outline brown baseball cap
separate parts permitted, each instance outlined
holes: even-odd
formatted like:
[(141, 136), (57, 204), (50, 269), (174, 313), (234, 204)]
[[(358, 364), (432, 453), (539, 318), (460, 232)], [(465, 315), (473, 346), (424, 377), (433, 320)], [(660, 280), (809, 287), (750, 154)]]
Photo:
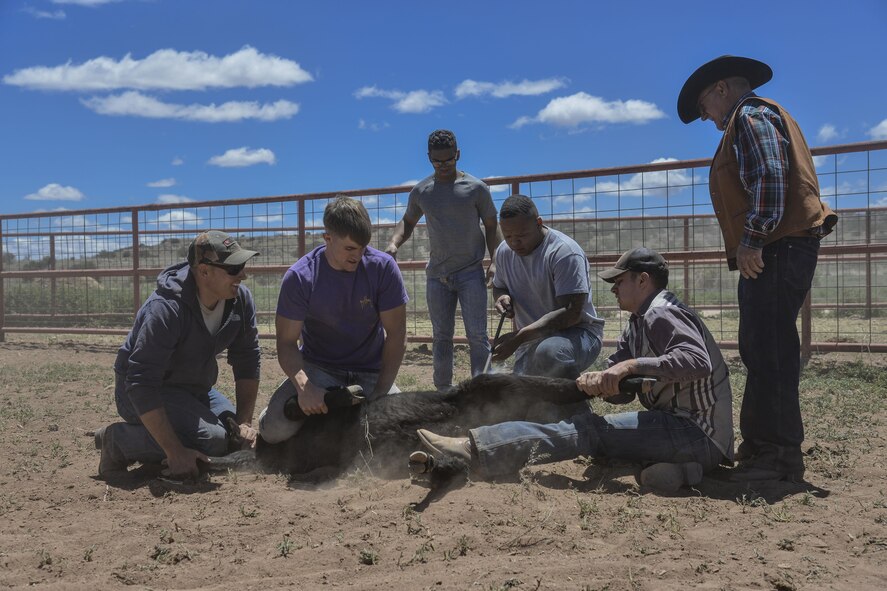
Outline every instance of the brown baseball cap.
[[(243, 264), (260, 253), (242, 248), (237, 241), (232, 238), (226, 233), (221, 231), (212, 230), (199, 234), (189, 246), (188, 251), (188, 263), (193, 266), (206, 259), (219, 265), (235, 267)], [(216, 256), (209, 256), (212, 252)]]
[(651, 249), (644, 247), (639, 247), (628, 251), (621, 256), (616, 263), (613, 268), (607, 269), (598, 273), (598, 277), (606, 282), (613, 283), (617, 277), (626, 272), (648, 272), (660, 269), (668, 269), (668, 264), (662, 256), (657, 252)]

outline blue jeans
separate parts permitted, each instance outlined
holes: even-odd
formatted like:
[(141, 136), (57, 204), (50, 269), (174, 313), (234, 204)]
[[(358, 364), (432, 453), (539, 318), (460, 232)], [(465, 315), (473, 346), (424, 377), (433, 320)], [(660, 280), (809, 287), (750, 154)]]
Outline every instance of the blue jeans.
[[(261, 411), (258, 422), (258, 430), (263, 439), (269, 443), (279, 443), (295, 435), (302, 423), (290, 420), (284, 414), (285, 402), (298, 395), (295, 386), (290, 379), (285, 379), (273, 393), (266, 408)], [(360, 385), (363, 389), (363, 395), (369, 400), (373, 399), (373, 394), (378, 378), (378, 372), (366, 372), (324, 367), (305, 361), (304, 370), (310, 382), (321, 389), (345, 387), (351, 385)], [(396, 385), (392, 385), (388, 395), (400, 392)]]
[(544, 424), (516, 421), (472, 429), (470, 433), (482, 475), (487, 478), (514, 475), (533, 458), (534, 464), (551, 463), (575, 458), (581, 455), (602, 458), (608, 458), (644, 464), (663, 462), (672, 463), (699, 462), (705, 472), (718, 466), (723, 454), (691, 419), (656, 410), (613, 414), (600, 416), (587, 409), (559, 423)]
[[(235, 407), (223, 394), (214, 388), (201, 395), (195, 395), (187, 390), (176, 388), (164, 388), (160, 393), (167, 418), (184, 446), (212, 456), (225, 455), (228, 451), (228, 432), (225, 424), (228, 417), (236, 418)], [(122, 376), (118, 375), (115, 397), (119, 414), (127, 422), (111, 424), (108, 428), (115, 431), (112, 439), (129, 462), (158, 463), (164, 459), (166, 455), (144, 426), (125, 393)]]
[(473, 377), (483, 372), (490, 350), (490, 345), (487, 333), (487, 312), (488, 296), (483, 268), (479, 265), (472, 268), (463, 270), (446, 277), (426, 278), (426, 297), (433, 334), (433, 381), (436, 388), (445, 389), (453, 385), (453, 340), (455, 329), (455, 315), (457, 300), (461, 308), (464, 326), (470, 349), (471, 373)]
[(740, 428), (744, 446), (753, 451), (769, 450), (781, 456), (788, 451), (795, 456), (794, 461), (801, 461), (800, 446), (805, 436), (799, 403), (800, 345), (796, 322), (801, 308), (811, 286), (817, 262), (819, 239), (810, 237), (785, 237), (763, 248), (764, 271), (755, 279), (740, 278), (738, 283), (739, 319), (739, 349), (741, 358), (748, 371), (740, 414)]
[(518, 354), (514, 366), (514, 374), (531, 375), (575, 379), (594, 362), (603, 347), (600, 339), (583, 327), (574, 326), (542, 340)]

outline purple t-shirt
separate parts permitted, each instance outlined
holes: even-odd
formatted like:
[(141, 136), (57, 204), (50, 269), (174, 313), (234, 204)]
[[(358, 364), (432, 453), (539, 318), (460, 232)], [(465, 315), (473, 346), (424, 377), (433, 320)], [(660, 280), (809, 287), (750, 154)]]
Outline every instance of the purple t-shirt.
[(409, 301), (399, 268), (392, 257), (371, 247), (367, 248), (355, 272), (337, 271), (330, 266), (325, 256), (326, 245), (321, 245), (298, 260), (284, 275), (278, 300), (277, 314), (289, 319), (304, 322), (301, 338), (303, 358), (322, 366), (353, 371), (378, 371), (380, 367), (384, 335), (379, 313), (397, 308)]

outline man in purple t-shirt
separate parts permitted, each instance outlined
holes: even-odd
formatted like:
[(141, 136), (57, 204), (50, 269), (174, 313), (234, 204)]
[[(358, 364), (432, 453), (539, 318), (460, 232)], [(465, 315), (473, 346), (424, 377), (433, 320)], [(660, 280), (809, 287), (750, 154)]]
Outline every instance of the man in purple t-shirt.
[(324, 212), (324, 243), (297, 261), (284, 275), (278, 301), (276, 320), (278, 362), (288, 377), (275, 392), (259, 419), (259, 433), (267, 443), (277, 443), (294, 435), (300, 424), (285, 417), (283, 411), (286, 402), (296, 395), (300, 408), (308, 415), (328, 412), (323, 398), (327, 388), (360, 385), (367, 399), (399, 391), (394, 382), (405, 352), (406, 338), (406, 304), (408, 298), (400, 271), (392, 257), (367, 245), (371, 236), (371, 224), (368, 213), (361, 202), (341, 195), (327, 205)]

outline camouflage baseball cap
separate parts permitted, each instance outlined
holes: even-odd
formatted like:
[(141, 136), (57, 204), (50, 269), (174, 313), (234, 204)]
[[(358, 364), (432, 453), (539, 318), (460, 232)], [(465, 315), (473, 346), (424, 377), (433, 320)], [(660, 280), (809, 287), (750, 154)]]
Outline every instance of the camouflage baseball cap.
[(638, 247), (624, 253), (618, 260), (613, 268), (607, 269), (598, 273), (598, 277), (606, 282), (613, 283), (617, 277), (628, 271), (639, 272), (649, 272), (668, 268), (668, 264), (660, 254), (654, 250), (644, 247)]
[(260, 253), (242, 248), (238, 243), (226, 233), (221, 231), (212, 230), (199, 234), (190, 245), (188, 251), (188, 263), (192, 266), (206, 259), (220, 265), (235, 267), (243, 264)]

